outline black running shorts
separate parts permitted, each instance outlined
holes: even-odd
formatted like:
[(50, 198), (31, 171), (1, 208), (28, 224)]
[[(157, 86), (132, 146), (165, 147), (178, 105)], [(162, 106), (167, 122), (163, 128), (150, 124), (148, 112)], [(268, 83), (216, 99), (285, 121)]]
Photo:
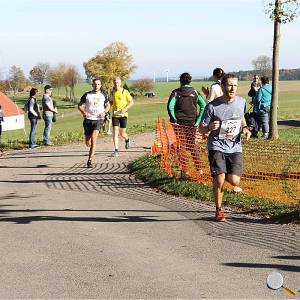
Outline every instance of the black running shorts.
[(84, 119), (83, 123), (84, 131), (85, 136), (91, 136), (94, 130), (95, 131), (99, 131), (103, 125), (104, 121), (103, 119), (98, 120), (94, 120)]
[(235, 153), (224, 153), (220, 151), (212, 150), (210, 150), (208, 155), (210, 166), (211, 173), (212, 177), (213, 177), (220, 174), (233, 174), (238, 176), (241, 177), (243, 172), (243, 168), (242, 153), (239, 152)]
[(112, 117), (112, 123), (114, 127), (116, 126), (122, 128), (126, 128), (127, 126), (127, 117)]

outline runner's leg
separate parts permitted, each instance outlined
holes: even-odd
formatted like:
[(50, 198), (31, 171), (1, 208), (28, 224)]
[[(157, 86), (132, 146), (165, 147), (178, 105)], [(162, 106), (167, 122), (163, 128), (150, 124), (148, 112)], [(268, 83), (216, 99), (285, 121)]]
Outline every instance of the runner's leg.
[(89, 160), (93, 160), (92, 159), (95, 153), (96, 149), (97, 138), (99, 133), (99, 130), (94, 130), (91, 136), (90, 143), (91, 141), (91, 144), (89, 154)]

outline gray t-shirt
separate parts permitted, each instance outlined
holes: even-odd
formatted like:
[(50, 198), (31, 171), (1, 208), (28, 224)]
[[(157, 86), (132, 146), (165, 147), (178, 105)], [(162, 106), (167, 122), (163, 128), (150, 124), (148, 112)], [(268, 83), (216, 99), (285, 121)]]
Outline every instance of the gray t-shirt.
[(42, 99), (42, 104), (43, 112), (45, 115), (52, 116), (53, 114), (53, 112), (49, 110), (48, 105), (53, 105), (53, 101), (51, 97), (47, 95), (44, 95)]
[(208, 139), (208, 150), (215, 150), (220, 151), (224, 153), (231, 153), (242, 152), (241, 141), (241, 122), (245, 112), (246, 108), (246, 104), (245, 99), (237, 95), (232, 102), (227, 102), (221, 101), (222, 97), (217, 98), (211, 102), (207, 104), (205, 111), (202, 118), (202, 124), (205, 126), (214, 121), (219, 120), (221, 123), (221, 127), (217, 130), (210, 132)]

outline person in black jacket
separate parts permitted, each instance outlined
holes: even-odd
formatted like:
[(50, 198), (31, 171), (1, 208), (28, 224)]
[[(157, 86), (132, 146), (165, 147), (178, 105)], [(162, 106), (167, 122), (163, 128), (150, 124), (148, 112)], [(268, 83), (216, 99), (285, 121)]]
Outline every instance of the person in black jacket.
[(32, 149), (39, 147), (36, 142), (36, 132), (38, 119), (41, 119), (39, 106), (36, 99), (39, 94), (39, 90), (35, 88), (31, 88), (29, 98), (27, 103), (28, 109), (28, 117), (30, 121), (31, 129), (30, 128), (29, 144), (29, 148)]
[(186, 175), (188, 172), (188, 167), (186, 151), (190, 151), (197, 171), (200, 171), (198, 155), (198, 150), (195, 143), (196, 132), (202, 117), (206, 104), (201, 95), (190, 85), (192, 78), (189, 73), (182, 73), (180, 76), (180, 87), (172, 91), (171, 95), (170, 95), (167, 107), (171, 123), (174, 123), (174, 130), (177, 137), (177, 142), (179, 146), (180, 152), (179, 158), (181, 171)]

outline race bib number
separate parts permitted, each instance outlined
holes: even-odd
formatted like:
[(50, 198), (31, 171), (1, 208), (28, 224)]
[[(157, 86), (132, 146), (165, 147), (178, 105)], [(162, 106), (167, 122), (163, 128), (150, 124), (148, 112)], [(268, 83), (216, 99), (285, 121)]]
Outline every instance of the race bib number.
[(219, 138), (222, 139), (229, 139), (233, 140), (240, 132), (241, 124), (241, 120), (225, 120), (227, 121), (222, 121), (219, 134)]

